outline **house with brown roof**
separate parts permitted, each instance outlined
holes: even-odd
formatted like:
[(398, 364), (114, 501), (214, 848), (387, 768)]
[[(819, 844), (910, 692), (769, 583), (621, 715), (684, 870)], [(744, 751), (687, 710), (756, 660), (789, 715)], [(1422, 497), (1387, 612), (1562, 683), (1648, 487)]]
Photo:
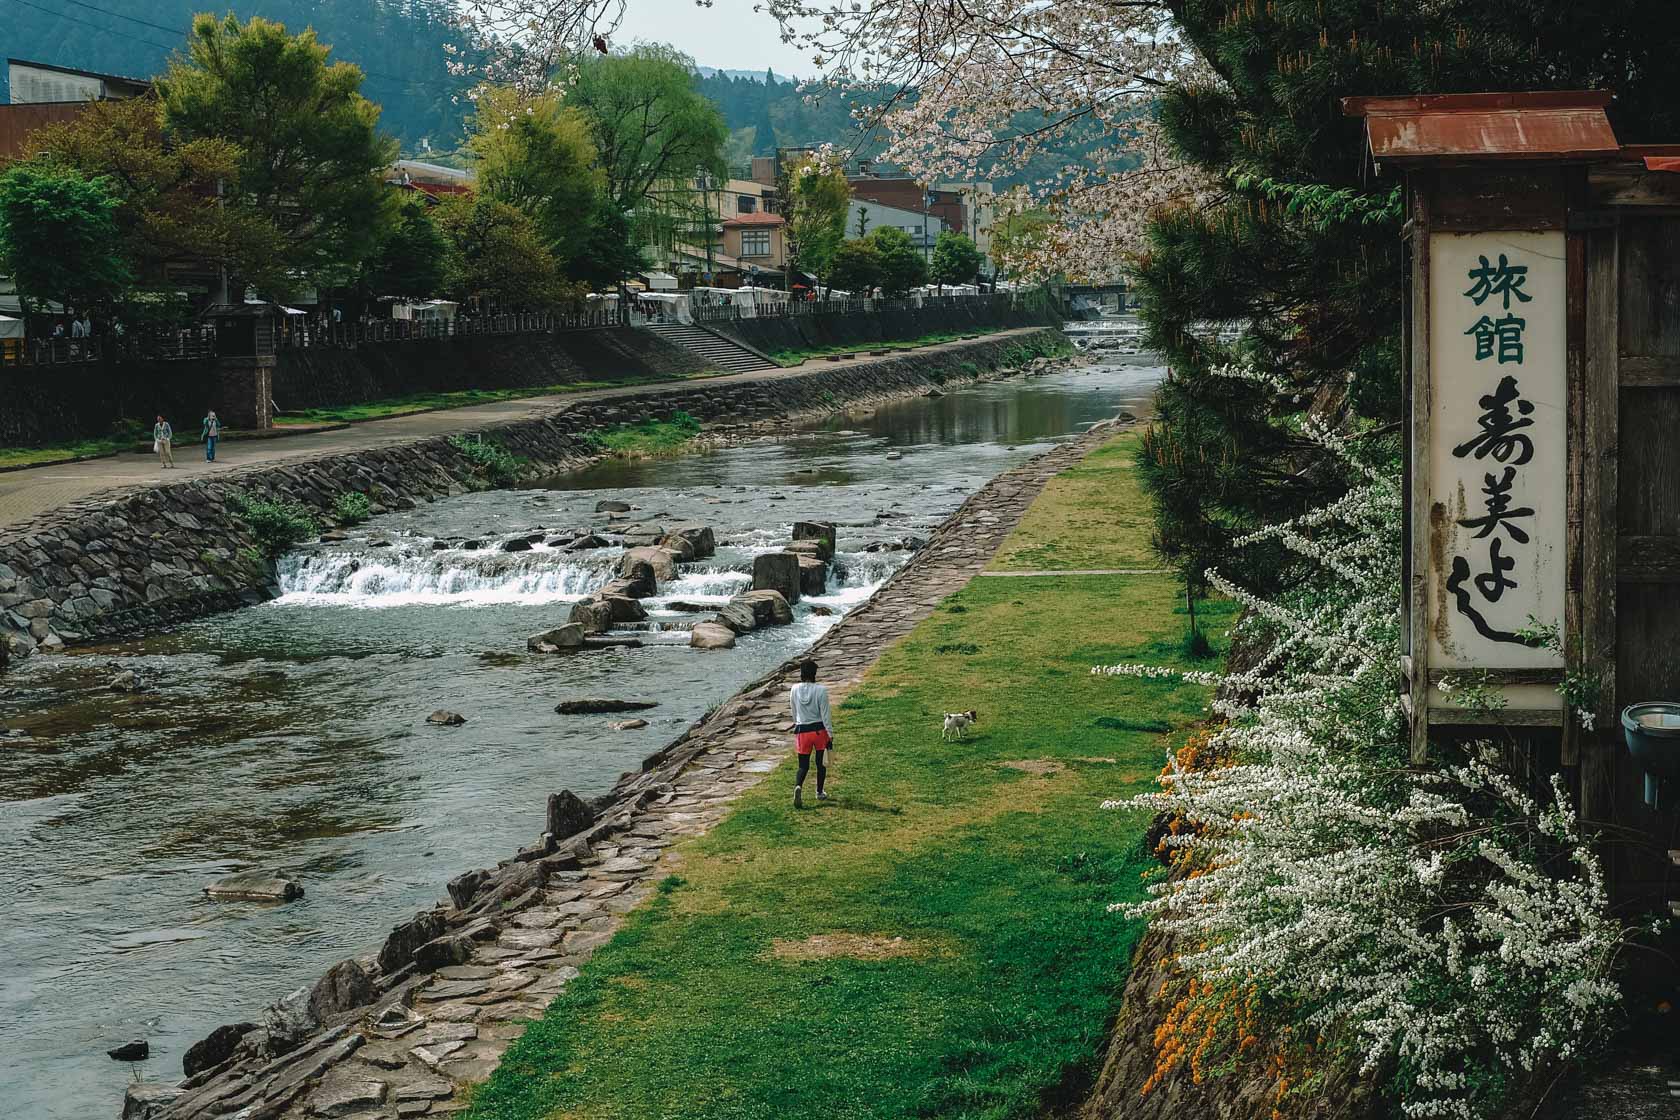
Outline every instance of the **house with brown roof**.
[(736, 258), (743, 271), (781, 272), (787, 263), (786, 242), (786, 219), (780, 214), (757, 211), (733, 216), (722, 223), (722, 251), (726, 256)]

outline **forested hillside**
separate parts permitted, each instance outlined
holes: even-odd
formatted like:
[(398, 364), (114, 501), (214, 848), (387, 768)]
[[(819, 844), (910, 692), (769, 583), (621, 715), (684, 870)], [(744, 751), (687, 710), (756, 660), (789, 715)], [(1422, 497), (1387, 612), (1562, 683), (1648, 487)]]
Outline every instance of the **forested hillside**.
[(382, 127), (400, 139), (406, 153), (419, 152), (427, 141), (433, 149), (452, 149), (459, 144), (467, 101), (460, 95), (470, 83), (447, 72), (444, 45), (460, 39), (447, 20), (449, 0), (70, 0), (18, 0), (5, 6), (6, 55), (49, 64), (145, 78), (161, 73), (171, 53), (181, 48), (194, 13), (234, 11), (241, 17), (262, 16), (297, 30), (313, 26), (320, 40), (333, 48), (334, 58), (357, 63), (368, 73), (362, 92), (383, 106)]
[[(751, 76), (740, 71), (713, 71), (696, 78), (697, 87), (720, 108), (731, 133), (728, 157), (732, 165), (744, 162), (750, 155), (772, 155), (776, 148), (830, 142), (849, 150), (861, 144), (849, 112), (855, 98), (842, 91), (827, 90), (816, 100), (808, 104), (797, 79), (783, 78), (768, 70)], [(871, 145), (864, 144), (859, 154), (872, 155)]]

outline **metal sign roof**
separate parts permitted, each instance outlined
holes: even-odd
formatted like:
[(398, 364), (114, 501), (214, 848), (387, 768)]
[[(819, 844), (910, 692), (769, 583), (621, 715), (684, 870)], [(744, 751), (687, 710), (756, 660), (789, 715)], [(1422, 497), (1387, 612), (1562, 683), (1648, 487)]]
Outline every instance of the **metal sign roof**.
[(1618, 158), (1621, 150), (1604, 110), (1613, 98), (1608, 92), (1574, 91), (1343, 98), (1343, 113), (1364, 118), (1372, 159), (1399, 163), (1506, 160), (1582, 161)]

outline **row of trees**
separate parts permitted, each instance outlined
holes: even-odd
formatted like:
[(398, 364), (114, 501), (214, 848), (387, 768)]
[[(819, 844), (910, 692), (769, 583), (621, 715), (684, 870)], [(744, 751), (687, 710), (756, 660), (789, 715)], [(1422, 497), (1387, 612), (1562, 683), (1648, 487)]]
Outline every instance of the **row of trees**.
[(726, 130), (716, 109), (693, 89), (689, 60), (663, 46), (578, 61), (570, 89), (528, 96), (507, 87), (489, 87), (478, 99), (462, 155), (478, 172), (478, 189), (441, 198), (394, 190), (384, 182), (398, 146), (379, 129), (380, 108), (362, 95), (360, 68), (333, 60), (311, 31), (294, 34), (275, 22), (200, 15), (185, 48), (157, 83), (157, 97), (92, 103), (75, 119), (32, 134), (23, 158), (0, 174), (0, 269), (12, 276), (24, 301), (124, 306), (123, 318), (178, 317), (182, 278), (224, 271), (235, 299), (248, 285), (283, 300), (305, 289), (329, 290), (346, 302), (378, 295), (472, 299), (503, 309), (543, 308), (614, 284), (645, 266), (638, 249), (650, 233), (646, 199), (663, 183), (688, 181), (699, 171), (721, 177)]

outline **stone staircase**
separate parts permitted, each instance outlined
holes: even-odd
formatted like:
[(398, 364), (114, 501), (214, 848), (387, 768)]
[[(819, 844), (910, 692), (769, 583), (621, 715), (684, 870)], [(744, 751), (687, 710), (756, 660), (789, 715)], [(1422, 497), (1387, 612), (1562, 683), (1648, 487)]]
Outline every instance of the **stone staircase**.
[(698, 326), (679, 324), (648, 324), (645, 329), (704, 358), (710, 367), (733, 372), (748, 372), (781, 368), (762, 355), (726, 337)]

